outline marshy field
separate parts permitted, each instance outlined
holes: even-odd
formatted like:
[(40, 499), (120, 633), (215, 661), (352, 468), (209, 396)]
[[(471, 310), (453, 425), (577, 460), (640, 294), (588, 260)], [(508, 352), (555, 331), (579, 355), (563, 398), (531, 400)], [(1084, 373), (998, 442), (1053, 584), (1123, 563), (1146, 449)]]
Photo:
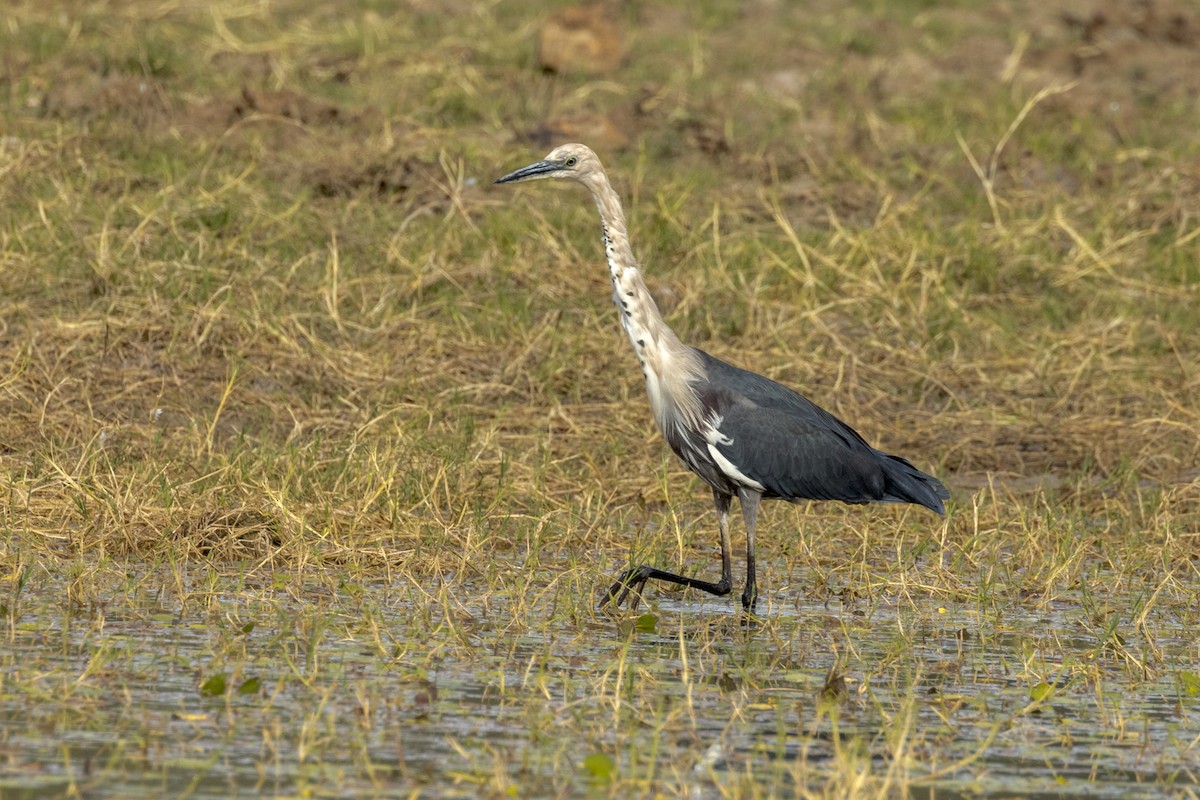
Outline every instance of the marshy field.
[[(0, 798), (248, 797), (559, 798), (1200, 798), (1200, 8), (1185, 0), (972, 3), (731, 0), (616, 2), (582, 13), (531, 0), (308, 3), (297, 0), (15, 0), (0, 16)], [(760, 613), (740, 614), (741, 560), (729, 599), (650, 585), (639, 609), (598, 610), (603, 590), (630, 563), (648, 562), (714, 579), (721, 568), (711, 492), (668, 451), (652, 420), (638, 364), (616, 320), (594, 206), (579, 186), (494, 187), (491, 181), (568, 140), (593, 146), (626, 203), (633, 246), (664, 315), (684, 341), (801, 390), (885, 450), (904, 455), (952, 489), (944, 520), (913, 506), (766, 503), (758, 525)], [(588, 61), (555, 64), (547, 29)]]

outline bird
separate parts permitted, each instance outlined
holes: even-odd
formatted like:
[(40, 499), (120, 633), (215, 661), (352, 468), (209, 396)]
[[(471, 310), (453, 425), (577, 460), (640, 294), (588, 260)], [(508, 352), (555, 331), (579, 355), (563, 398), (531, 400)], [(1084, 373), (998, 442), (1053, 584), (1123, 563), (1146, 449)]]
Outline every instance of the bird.
[(600, 604), (620, 607), (631, 594), (630, 607), (635, 609), (649, 580), (658, 580), (724, 597), (733, 589), (730, 520), (731, 500), (738, 498), (746, 534), (746, 577), (740, 605), (753, 615), (759, 598), (756, 577), (756, 527), (761, 500), (779, 499), (795, 503), (810, 500), (862, 504), (875, 502), (916, 504), (943, 516), (949, 492), (940, 481), (916, 468), (909, 460), (875, 449), (853, 428), (799, 393), (767, 377), (737, 367), (682, 342), (665, 321), (645, 283), (632, 249), (623, 207), (597, 155), (587, 146), (573, 142), (553, 149), (545, 158), (498, 178), (497, 185), (548, 179), (577, 181), (589, 190), (600, 215), (603, 247), (621, 323), (641, 366), (653, 415), (669, 448), (711, 488), (718, 518), (722, 563), (720, 580), (708, 581), (642, 564), (627, 568), (605, 594)]

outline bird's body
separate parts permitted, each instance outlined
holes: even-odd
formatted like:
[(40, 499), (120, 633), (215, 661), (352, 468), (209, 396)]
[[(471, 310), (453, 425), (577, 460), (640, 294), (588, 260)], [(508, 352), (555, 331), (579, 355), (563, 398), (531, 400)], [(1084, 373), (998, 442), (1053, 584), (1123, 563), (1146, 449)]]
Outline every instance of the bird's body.
[(760, 499), (836, 500), (848, 503), (891, 502), (919, 504), (942, 515), (948, 492), (938, 480), (917, 470), (908, 460), (873, 449), (855, 430), (798, 393), (770, 379), (733, 366), (682, 343), (665, 322), (646, 287), (630, 246), (623, 211), (596, 155), (584, 145), (568, 144), (555, 149), (543, 160), (498, 179), (497, 184), (544, 178), (571, 178), (585, 185), (591, 192), (601, 216), (604, 247), (621, 322), (641, 365), (652, 411), (665, 440), (682, 461), (712, 488), (720, 523), (723, 568), (721, 580), (711, 583), (642, 565), (628, 570), (606, 595), (619, 604), (634, 588), (639, 592), (648, 579), (659, 579), (721, 595), (730, 593), (732, 582), (728, 518), (732, 497), (739, 497), (747, 533), (747, 577), (741, 603), (751, 611), (757, 599), (754, 536)]
[(875, 450), (854, 429), (791, 389), (772, 380), (728, 364), (696, 348), (705, 378), (693, 386), (711, 426), (703, 451), (698, 452), (693, 439), (667, 436), (669, 444), (685, 463), (715, 489), (731, 495), (744, 487), (761, 492), (763, 499), (808, 500), (838, 500), (846, 503), (889, 502), (917, 503), (942, 514), (943, 504), (937, 490), (941, 488), (904, 459)]

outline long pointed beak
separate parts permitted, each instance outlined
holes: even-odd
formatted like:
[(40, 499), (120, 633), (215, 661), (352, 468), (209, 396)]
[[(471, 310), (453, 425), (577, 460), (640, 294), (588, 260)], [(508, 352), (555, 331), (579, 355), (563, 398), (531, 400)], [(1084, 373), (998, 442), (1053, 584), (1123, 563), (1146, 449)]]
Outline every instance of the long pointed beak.
[(561, 164), (553, 161), (543, 160), (512, 172), (496, 180), (496, 184), (508, 183), (537, 178), (557, 170), (561, 168)]

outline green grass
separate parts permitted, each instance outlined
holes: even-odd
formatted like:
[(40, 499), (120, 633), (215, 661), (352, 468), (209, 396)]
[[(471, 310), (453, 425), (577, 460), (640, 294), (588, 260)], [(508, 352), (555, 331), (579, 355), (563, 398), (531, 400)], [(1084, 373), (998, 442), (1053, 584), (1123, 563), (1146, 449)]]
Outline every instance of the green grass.
[[(363, 4), (314, 10), (307, 3), (71, 5), (21, 2), (0, 19), (0, 513), (0, 796), (407, 796), (886, 797), (973, 793), (1196, 797), (1200, 598), (1200, 305), (1197, 301), (1195, 74), (1169, 7), (1151, 19), (1113, 8), (1093, 56), (1071, 19), (1036, 3), (983, 13), (967, 5), (661, 3), (622, 9), (630, 56), (615, 75), (544, 75), (531, 44), (546, 11), (539, 3)], [(583, 114), (609, 118), (629, 142), (599, 149), (623, 198), (650, 288), (683, 340), (800, 388), (877, 443), (942, 476), (955, 493), (944, 523), (912, 509), (769, 505), (759, 524), (764, 616), (747, 625), (726, 602), (652, 587), (641, 615), (597, 613), (600, 591), (632, 560), (715, 574), (716, 527), (707, 492), (663, 446), (611, 305), (593, 207), (579, 187), (492, 187), (493, 178), (544, 154), (529, 131)]]

